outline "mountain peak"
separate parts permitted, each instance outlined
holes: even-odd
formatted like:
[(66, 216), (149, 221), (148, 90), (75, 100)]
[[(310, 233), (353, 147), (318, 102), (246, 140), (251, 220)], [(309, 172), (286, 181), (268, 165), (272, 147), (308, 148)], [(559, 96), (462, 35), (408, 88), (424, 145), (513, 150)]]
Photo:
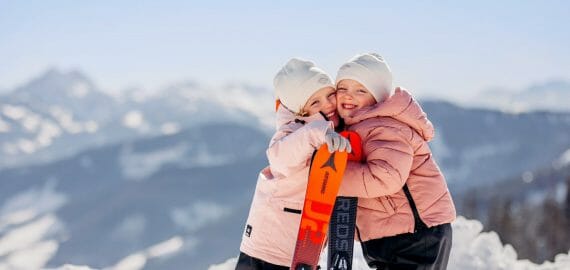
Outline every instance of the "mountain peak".
[(73, 102), (85, 99), (92, 99), (89, 97), (96, 97), (106, 96), (84, 73), (76, 69), (65, 71), (55, 67), (48, 69), (27, 83), (17, 88), (8, 95), (8, 100), (20, 103), (34, 103), (37, 101), (48, 104), (57, 104)]
[(94, 92), (100, 92), (94, 84), (82, 71), (74, 69), (67, 72), (55, 67), (47, 69), (47, 70), (26, 84), (18, 88), (14, 91), (14, 95), (17, 99), (24, 100), (28, 100), (36, 98), (48, 97), (53, 95), (58, 96), (62, 96), (74, 99), (81, 99)]

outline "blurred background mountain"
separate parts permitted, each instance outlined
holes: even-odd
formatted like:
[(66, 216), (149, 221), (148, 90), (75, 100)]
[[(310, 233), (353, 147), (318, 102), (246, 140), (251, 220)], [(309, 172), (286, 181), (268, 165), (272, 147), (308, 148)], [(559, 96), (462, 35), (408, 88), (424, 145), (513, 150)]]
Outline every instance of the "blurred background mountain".
[[(143, 97), (132, 90), (118, 97), (105, 94), (84, 74), (78, 71), (63, 72), (51, 69), (36, 79), (0, 97), (1, 148), (0, 193), (0, 255), (7, 259), (26, 251), (31, 256), (45, 257), (47, 265), (57, 266), (65, 263), (86, 264), (95, 267), (111, 266), (145, 248), (176, 238), (178, 246), (165, 256), (149, 256), (145, 269), (178, 269), (190, 263), (201, 269), (236, 255), (258, 171), (266, 165), (265, 151), (271, 132), (273, 97), (270, 89), (243, 84), (235, 84), (214, 88), (192, 82), (176, 84)], [(446, 101), (420, 100), (437, 129), (436, 139), (431, 143), (434, 154), (446, 176), (460, 214), (484, 222), (486, 230), (497, 231), (504, 241), (513, 245), (522, 257), (539, 263), (567, 250), (570, 237), (568, 230), (570, 208), (568, 194), (570, 170), (570, 111), (551, 112), (538, 107), (536, 111), (517, 112), (505, 111), (503, 105), (496, 108), (465, 108)], [(20, 234), (36, 235), (28, 243), (15, 245), (14, 240)], [(231, 92), (244, 101), (230, 104), (223, 96)], [(47, 243), (55, 244), (51, 253), (39, 247)], [(562, 97), (557, 100), (561, 103), (570, 101)]]

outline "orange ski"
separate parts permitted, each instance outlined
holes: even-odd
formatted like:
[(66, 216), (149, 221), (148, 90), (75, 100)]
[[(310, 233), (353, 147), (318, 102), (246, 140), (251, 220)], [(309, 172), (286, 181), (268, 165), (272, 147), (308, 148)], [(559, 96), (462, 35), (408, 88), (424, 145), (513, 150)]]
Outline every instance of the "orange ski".
[(345, 152), (329, 152), (326, 143), (318, 150), (314, 154), (311, 164), (305, 198), (293, 260), (291, 267), (294, 270), (312, 270), (316, 269), (321, 251), (325, 241), (334, 204), (346, 166), (348, 154)]

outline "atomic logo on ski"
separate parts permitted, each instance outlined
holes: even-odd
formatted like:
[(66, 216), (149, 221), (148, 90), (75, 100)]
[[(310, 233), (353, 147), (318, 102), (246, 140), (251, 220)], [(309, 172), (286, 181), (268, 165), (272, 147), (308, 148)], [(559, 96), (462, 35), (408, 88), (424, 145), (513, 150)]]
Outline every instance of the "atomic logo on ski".
[(337, 152), (333, 152), (330, 156), (328, 160), (320, 167), (321, 169), (327, 167), (329, 167), (336, 172), (337, 171), (335, 165), (335, 153)]

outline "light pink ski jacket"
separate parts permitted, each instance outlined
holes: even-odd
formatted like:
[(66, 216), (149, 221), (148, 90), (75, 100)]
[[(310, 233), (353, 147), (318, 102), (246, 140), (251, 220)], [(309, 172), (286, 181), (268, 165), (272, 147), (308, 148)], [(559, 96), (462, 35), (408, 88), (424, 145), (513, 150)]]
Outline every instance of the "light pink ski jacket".
[(316, 114), (310, 117), (298, 117), (281, 105), (277, 112), (276, 125), (277, 130), (271, 140), (267, 153), (269, 165), (260, 172), (240, 248), (241, 251), (251, 256), (273, 264), (289, 267), (292, 261), (301, 216), (300, 212), (303, 206), (308, 177), (310, 161), (314, 151), (325, 142), (325, 134), (329, 129), (334, 130), (332, 121), (328, 121), (320, 114)]
[(355, 112), (353, 116), (345, 119), (348, 129), (357, 132), (362, 138), (362, 152), (365, 159), (362, 163), (349, 161), (340, 190), (340, 195), (359, 197), (357, 217), (357, 226), (360, 232), (361, 242), (404, 233), (414, 232), (414, 217), (410, 206), (402, 188), (406, 183), (415, 202), (422, 221), (429, 227), (452, 222), (456, 216), (455, 207), (443, 175), (432, 156), (428, 143), (434, 136), (434, 128), (419, 105), (407, 91), (397, 88), (392, 96), (383, 102)]

